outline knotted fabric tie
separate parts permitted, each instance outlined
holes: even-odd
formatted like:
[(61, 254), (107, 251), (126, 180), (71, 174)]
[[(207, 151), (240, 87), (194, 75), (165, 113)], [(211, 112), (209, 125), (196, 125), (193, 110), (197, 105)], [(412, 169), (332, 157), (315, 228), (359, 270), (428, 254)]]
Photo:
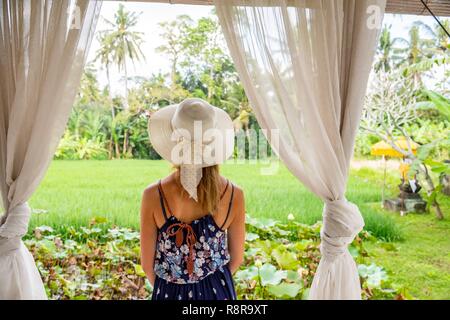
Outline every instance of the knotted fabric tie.
[(9, 209), (7, 214), (1, 217), (0, 224), (0, 237), (6, 238), (21, 237), (27, 233), (28, 227), (28, 223), (30, 218), (31, 210), (27, 202), (17, 205), (14, 207)]
[(321, 252), (324, 257), (334, 259), (346, 252), (348, 246), (362, 229), (364, 226), (364, 221), (358, 208), (355, 204), (348, 202), (346, 199), (327, 201), (324, 206), (323, 217), (323, 226), (321, 232)]
[(3, 215), (0, 219), (0, 255), (6, 254), (8, 252), (14, 251), (19, 249), (21, 244), (21, 239), (26, 233), (28, 228), (28, 224), (30, 217), (31, 209), (26, 202), (9, 209), (7, 214)]
[[(189, 249), (189, 253), (187, 263), (187, 270), (190, 276), (193, 274), (194, 268), (194, 246), (197, 240), (192, 226), (186, 223), (176, 223), (171, 225), (167, 229), (167, 234), (170, 236), (175, 236), (175, 242), (178, 249), (185, 241)], [(186, 237), (184, 240), (184, 230), (186, 230)]]
[(356, 264), (348, 250), (348, 246), (363, 227), (364, 222), (357, 206), (349, 202), (345, 199), (326, 201), (323, 213), (323, 226), (321, 232), (321, 244), (320, 249), (322, 256), (311, 287), (309, 295), (309, 299), (314, 300), (322, 299), (357, 300), (361, 300), (361, 288)]

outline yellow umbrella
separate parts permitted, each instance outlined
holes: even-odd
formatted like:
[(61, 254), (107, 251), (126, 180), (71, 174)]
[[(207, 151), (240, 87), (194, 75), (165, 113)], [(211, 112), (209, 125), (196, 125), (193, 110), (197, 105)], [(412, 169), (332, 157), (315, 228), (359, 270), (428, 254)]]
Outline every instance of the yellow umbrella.
[[(382, 206), (383, 206), (385, 195), (386, 168), (386, 157), (393, 157), (402, 158), (405, 156), (391, 146), (391, 145), (384, 141), (380, 141), (371, 147), (371, 155), (379, 156), (383, 156), (384, 166), (384, 177), (382, 195)], [(405, 137), (400, 137), (395, 141), (395, 145), (399, 148), (405, 150), (409, 150), (408, 143)], [(410, 140), (411, 151), (416, 155), (418, 144)], [(405, 177), (405, 173), (409, 168), (408, 164), (407, 167), (401, 167), (402, 177)]]
[[(372, 146), (371, 149), (371, 155), (389, 157), (395, 157), (402, 158), (405, 156), (399, 152), (395, 149), (389, 144), (383, 141), (380, 141)], [(406, 150), (408, 150), (408, 143), (405, 137), (401, 137), (395, 141), (395, 145), (401, 149)], [(418, 146), (415, 142), (411, 141), (411, 149), (414, 155), (415, 154), (416, 154)]]

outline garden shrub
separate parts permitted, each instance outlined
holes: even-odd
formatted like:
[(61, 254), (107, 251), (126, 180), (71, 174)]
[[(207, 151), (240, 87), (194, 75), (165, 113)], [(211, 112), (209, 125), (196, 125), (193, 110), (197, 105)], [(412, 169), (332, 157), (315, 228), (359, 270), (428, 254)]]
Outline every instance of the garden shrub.
[[(88, 227), (61, 226), (58, 230), (45, 226), (36, 227), (34, 232), (26, 237), (25, 243), (34, 257), (43, 280), (49, 299), (148, 299), (151, 295), (152, 289), (146, 278), (139, 261), (140, 257), (139, 232), (127, 228), (115, 227), (107, 228), (105, 218), (94, 218)], [(271, 219), (258, 219), (248, 216), (244, 263), (234, 277), (238, 299), (307, 299), (312, 280), (320, 259), (319, 242), (321, 223), (310, 226), (291, 221), (287, 225)], [(403, 289), (395, 289), (384, 269), (370, 262), (370, 256), (362, 244), (367, 241), (376, 241), (369, 233), (363, 231), (350, 246), (350, 252), (359, 264), (359, 271), (362, 283), (364, 299), (403, 299), (407, 297)]]

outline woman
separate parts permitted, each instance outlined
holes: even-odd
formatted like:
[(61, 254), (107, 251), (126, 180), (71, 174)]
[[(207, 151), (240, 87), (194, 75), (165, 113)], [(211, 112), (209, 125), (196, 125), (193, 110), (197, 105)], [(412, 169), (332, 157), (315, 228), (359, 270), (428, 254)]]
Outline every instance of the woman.
[(152, 300), (230, 300), (236, 298), (232, 275), (243, 261), (245, 233), (245, 215), (244, 196), (241, 189), (219, 174), (219, 164), (224, 162), (232, 153), (234, 146), (233, 125), (229, 116), (222, 110), (212, 106), (200, 99), (187, 99), (177, 105), (173, 105), (162, 108), (152, 115), (149, 122), (149, 134), (153, 147), (161, 156), (173, 164), (176, 170), (167, 177), (147, 187), (142, 195), (141, 216), (141, 254), (142, 266), (153, 288)]

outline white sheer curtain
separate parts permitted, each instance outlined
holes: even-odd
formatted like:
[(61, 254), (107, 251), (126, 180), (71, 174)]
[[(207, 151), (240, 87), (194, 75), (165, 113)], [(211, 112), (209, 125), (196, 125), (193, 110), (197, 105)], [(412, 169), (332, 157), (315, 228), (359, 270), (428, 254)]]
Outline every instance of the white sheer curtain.
[(46, 294), (38, 271), (32, 256), (20, 239), (27, 232), (30, 210), (27, 201), (38, 185), (45, 173), (64, 129), (76, 94), (84, 64), (87, 51), (94, 31), (102, 1), (75, 0), (0, 0), (0, 189), (5, 212), (0, 221), (0, 299), (47, 299)]
[(324, 203), (321, 251), (322, 257), (310, 291), (310, 299), (361, 299), (361, 290), (357, 269), (347, 247), (364, 225), (363, 219), (356, 205), (346, 201), (345, 191), (356, 131), (359, 123), (362, 105), (374, 53), (378, 32), (385, 6), (385, 0), (224, 0), (215, 0), (216, 10), (232, 56), (261, 128), (279, 130), (280, 141), (276, 144), (268, 133), (268, 139), (290, 171), (313, 192), (322, 198)]

